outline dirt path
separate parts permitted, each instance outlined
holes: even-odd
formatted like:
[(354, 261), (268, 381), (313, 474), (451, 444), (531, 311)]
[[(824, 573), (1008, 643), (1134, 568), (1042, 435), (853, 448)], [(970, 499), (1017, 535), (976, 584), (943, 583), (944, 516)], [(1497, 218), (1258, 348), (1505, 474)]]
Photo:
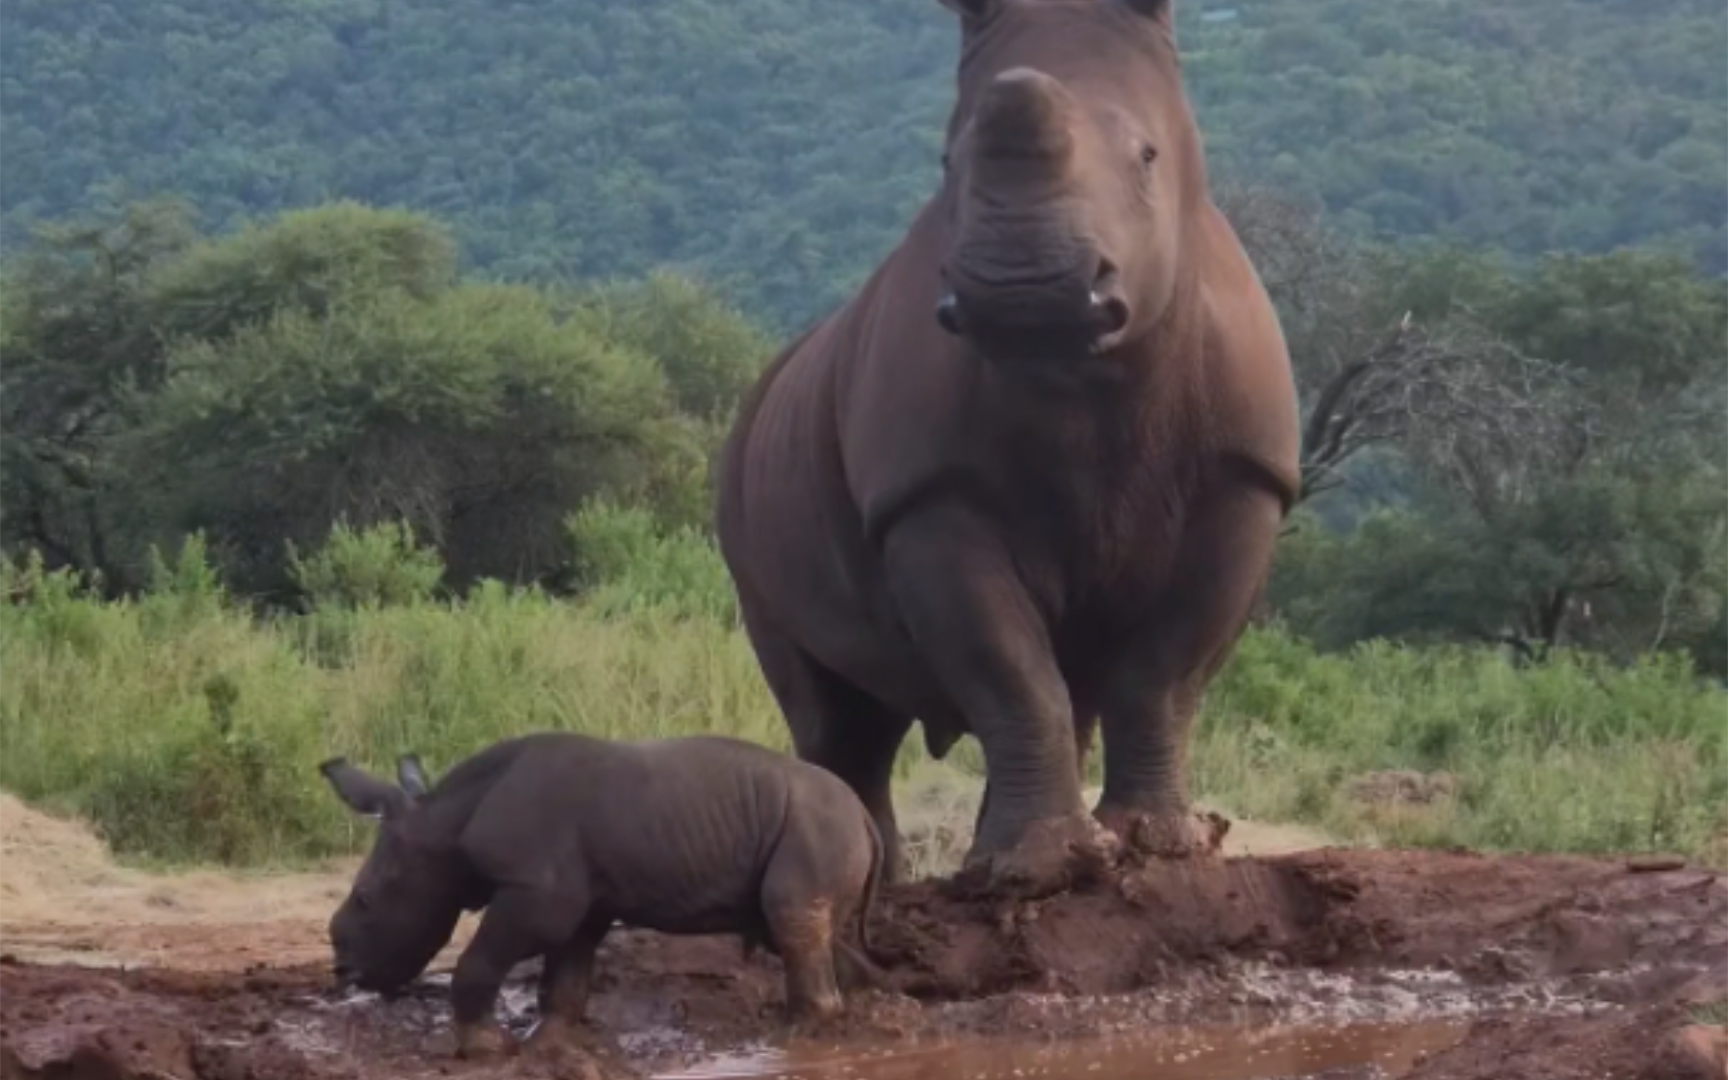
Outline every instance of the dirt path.
[[(943, 879), (888, 891), (871, 927), (897, 992), (859, 996), (847, 1020), (812, 1040), (782, 1039), (779, 972), (771, 957), (742, 962), (736, 941), (618, 932), (605, 946), (586, 1040), (488, 1065), (450, 1060), (445, 980), (435, 975), (398, 1002), (330, 992), (321, 928), (347, 881), (342, 869), (288, 879), (158, 878), (114, 869), (100, 850), (0, 802), (7, 815), (0, 890), (4, 952), (25, 958), (0, 964), (0, 1076), (118, 1080), (334, 1080), (339, 1077), (565, 1077), (598, 1080), (715, 1066), (718, 1054), (756, 1055), (729, 1074), (917, 1080), (956, 1075), (1130, 1076), (1446, 1080), (1677, 1080), (1728, 1075), (1719, 1029), (1689, 1027), (1698, 1006), (1728, 999), (1728, 883), (1705, 869), (1598, 860), (1310, 849), (1125, 873), (1037, 905), (968, 899)], [(509, 987), (504, 1015), (522, 1033), (533, 1024), (531, 983)], [(55, 962), (74, 954), (150, 965), (125, 971)]]

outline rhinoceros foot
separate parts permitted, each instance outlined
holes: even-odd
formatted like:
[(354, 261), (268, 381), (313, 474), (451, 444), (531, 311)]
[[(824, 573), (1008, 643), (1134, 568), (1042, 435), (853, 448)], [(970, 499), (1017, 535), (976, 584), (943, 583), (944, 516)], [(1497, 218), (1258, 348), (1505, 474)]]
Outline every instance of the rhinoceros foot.
[(1142, 857), (1171, 860), (1208, 857), (1218, 854), (1230, 826), (1229, 820), (1214, 812), (1157, 812), (1104, 806), (1100, 806), (1095, 815), (1098, 821), (1120, 839), (1129, 852)]
[(513, 1055), (518, 1049), (514, 1039), (494, 1021), (485, 1021), (468, 1025), (458, 1024), (456, 1030), (456, 1058), (467, 1061), (484, 1061)]
[(1024, 829), (1018, 842), (1009, 847), (992, 851), (973, 848), (959, 877), (969, 890), (1007, 898), (1031, 900), (1047, 897), (1104, 874), (1120, 860), (1120, 842), (1094, 819), (1080, 815), (1035, 821)]

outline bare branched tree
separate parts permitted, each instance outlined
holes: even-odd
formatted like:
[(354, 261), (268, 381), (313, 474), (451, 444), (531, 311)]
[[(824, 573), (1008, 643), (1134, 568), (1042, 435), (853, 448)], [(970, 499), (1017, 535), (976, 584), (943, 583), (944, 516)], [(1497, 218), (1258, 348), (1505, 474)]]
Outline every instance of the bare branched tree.
[(1291, 350), (1303, 407), (1302, 500), (1340, 485), (1344, 466), (1365, 448), (1393, 443), (1463, 491), (1484, 511), (1492, 501), (1516, 497), (1538, 473), (1579, 460), (1589, 447), (1595, 424), (1575, 379), (1562, 367), (1522, 356), (1462, 311), (1431, 324), (1385, 310), (1384, 292), (1363, 252), (1325, 227), (1319, 211), (1261, 188), (1220, 186), (1218, 203), (1239, 234), (1278, 309)]

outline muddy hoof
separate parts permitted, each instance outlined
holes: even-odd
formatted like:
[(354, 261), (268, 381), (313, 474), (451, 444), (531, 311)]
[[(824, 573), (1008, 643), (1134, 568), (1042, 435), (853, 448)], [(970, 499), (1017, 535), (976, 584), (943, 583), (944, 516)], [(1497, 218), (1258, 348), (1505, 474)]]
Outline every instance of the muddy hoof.
[(1121, 840), (1128, 850), (1144, 857), (1173, 860), (1217, 855), (1231, 823), (1221, 815), (1211, 812), (1175, 815), (1102, 807), (1096, 813), (1097, 819)]
[(517, 1049), (516, 1042), (500, 1027), (492, 1022), (465, 1027), (458, 1026), (456, 1037), (456, 1058), (467, 1061), (480, 1061), (513, 1055)]
[(1017, 846), (1003, 850), (970, 853), (959, 880), (967, 890), (1013, 899), (1041, 899), (1102, 876), (1119, 860), (1120, 846), (1116, 838), (1091, 818), (1063, 818), (1036, 822), (1027, 828)]
[(601, 1080), (604, 1074), (596, 1062), (579, 1024), (553, 1018), (542, 1021), (522, 1045), (522, 1055), (542, 1065), (551, 1067), (551, 1074), (561, 1080)]

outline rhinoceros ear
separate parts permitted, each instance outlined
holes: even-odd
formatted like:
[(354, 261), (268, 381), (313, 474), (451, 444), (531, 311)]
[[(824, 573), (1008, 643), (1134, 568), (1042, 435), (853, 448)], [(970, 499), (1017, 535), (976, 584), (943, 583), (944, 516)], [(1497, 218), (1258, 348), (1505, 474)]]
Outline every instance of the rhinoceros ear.
[(431, 784), (417, 755), (411, 752), (400, 756), (398, 760), (398, 784), (411, 797), (417, 799), (427, 795)]
[(319, 769), (344, 803), (357, 813), (365, 816), (390, 818), (408, 807), (409, 797), (404, 791), (380, 780), (353, 766), (341, 757), (334, 757), (320, 764)]
[(1174, 0), (1118, 0), (1137, 14), (1157, 21), (1167, 26), (1173, 24), (1174, 14)]
[(999, 5), (1000, 0), (938, 0), (941, 4), (961, 17), (962, 22), (967, 24), (981, 22), (994, 12)]

